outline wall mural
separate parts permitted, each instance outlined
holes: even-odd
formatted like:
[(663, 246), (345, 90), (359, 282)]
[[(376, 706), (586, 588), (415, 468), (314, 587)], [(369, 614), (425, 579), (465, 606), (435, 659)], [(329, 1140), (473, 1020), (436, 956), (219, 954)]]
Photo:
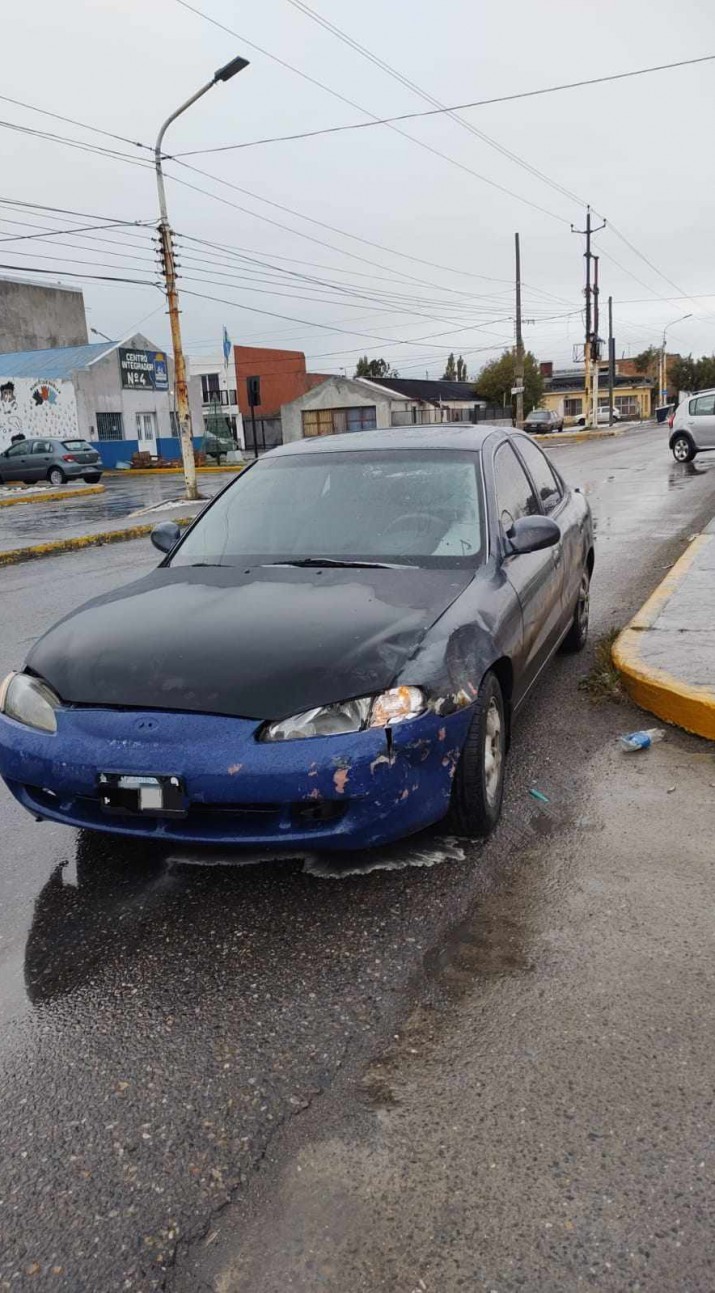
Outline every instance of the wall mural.
[(27, 437), (47, 435), (53, 437), (76, 436), (79, 432), (77, 409), (74, 389), (71, 382), (62, 380), (48, 381), (40, 379), (19, 378), (0, 381), (0, 451), (8, 447), (14, 437), (23, 434)]

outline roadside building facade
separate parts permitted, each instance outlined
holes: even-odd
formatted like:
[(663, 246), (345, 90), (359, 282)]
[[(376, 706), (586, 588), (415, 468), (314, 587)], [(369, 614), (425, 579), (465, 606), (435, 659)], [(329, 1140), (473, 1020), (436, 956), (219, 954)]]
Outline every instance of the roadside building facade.
[(249, 388), (254, 391), (253, 415), (257, 418), (268, 419), (278, 417), (282, 406), (296, 399), (324, 381), (327, 375), (307, 372), (305, 353), (297, 351), (251, 347), (236, 345), (234, 350), (239, 409), (245, 420), (250, 417), (252, 409)]
[(195, 435), (218, 434), (234, 441), (238, 449), (244, 449), (243, 419), (238, 402), (235, 365), (231, 356), (227, 366), (222, 355), (214, 354), (204, 358), (192, 357), (188, 360), (192, 409), (200, 403), (201, 409), (201, 422), (193, 427)]
[[(284, 443), (309, 437), (372, 429), (386, 429), (399, 426), (428, 425), (460, 421), (469, 422), (486, 420), (488, 409), (487, 402), (478, 398), (471, 383), (390, 378), (377, 380), (330, 376), (305, 394), (283, 406), (281, 411)], [(511, 418), (505, 420), (510, 426)]]
[(82, 290), (57, 284), (49, 285), (14, 278), (0, 277), (0, 354), (21, 352), (33, 350), (87, 345), (88, 335)]
[[(69, 347), (0, 354), (0, 449), (7, 447), (15, 435), (58, 437), (80, 437), (96, 443), (106, 468), (129, 461), (136, 451), (175, 460), (181, 456), (173, 400), (173, 376), (168, 356), (140, 333), (120, 343), (108, 342)], [(193, 427), (202, 427), (201, 403), (192, 402)], [(195, 438), (196, 448), (201, 448), (201, 435)]]
[[(539, 407), (555, 412), (569, 424), (588, 414), (590, 410), (584, 387), (584, 367), (559, 370), (547, 362), (540, 366), (544, 379), (544, 391)], [(614, 382), (614, 406), (623, 420), (640, 420), (649, 418), (653, 412), (654, 381), (651, 377), (616, 370)], [(608, 403), (608, 365), (601, 364), (599, 368), (599, 407)]]

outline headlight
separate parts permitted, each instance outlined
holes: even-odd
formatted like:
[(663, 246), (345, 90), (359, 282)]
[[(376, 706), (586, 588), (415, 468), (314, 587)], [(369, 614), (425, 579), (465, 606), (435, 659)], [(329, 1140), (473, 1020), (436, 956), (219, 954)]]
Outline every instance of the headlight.
[(61, 704), (60, 699), (45, 682), (28, 674), (12, 673), (5, 680), (0, 688), (0, 711), (16, 721), (36, 729), (52, 733), (57, 731), (55, 711)]
[(416, 717), (425, 710), (425, 697), (419, 688), (403, 686), (391, 689), (375, 697), (366, 697), (316, 708), (277, 722), (266, 724), (260, 733), (259, 740), (272, 742), (357, 732), (369, 727), (383, 727)]

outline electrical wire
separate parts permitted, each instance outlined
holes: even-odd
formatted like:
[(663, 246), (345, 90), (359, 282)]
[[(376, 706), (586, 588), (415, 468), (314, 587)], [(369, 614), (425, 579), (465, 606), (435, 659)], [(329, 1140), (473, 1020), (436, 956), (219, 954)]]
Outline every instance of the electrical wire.
[[(630, 71), (549, 86), (527, 91), (457, 104), (444, 108), (434, 108), (428, 111), (404, 113), (365, 122), (360, 122), (256, 140), (173, 154), (173, 158), (238, 150), (270, 143), (293, 142), (297, 140), (370, 128), (410, 120), (422, 119), (475, 108), (537, 97), (554, 93), (633, 78), (653, 73), (714, 61), (715, 54), (650, 66)], [(176, 1), (185, 5), (185, 0)]]

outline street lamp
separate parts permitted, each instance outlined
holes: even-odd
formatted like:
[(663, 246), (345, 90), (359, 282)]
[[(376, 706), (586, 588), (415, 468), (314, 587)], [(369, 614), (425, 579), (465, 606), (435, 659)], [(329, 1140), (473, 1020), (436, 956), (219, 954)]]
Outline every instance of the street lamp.
[(181, 337), (179, 303), (172, 234), (168, 218), (162, 163), (162, 142), (167, 129), (173, 122), (217, 83), (227, 81), (249, 65), (246, 59), (238, 56), (216, 71), (211, 81), (204, 85), (167, 118), (160, 130), (155, 147), (155, 163), (160, 214), (159, 230), (163, 271), (172, 338), (176, 400), (176, 409), (187, 499), (195, 500), (198, 496), (186, 367)]
[(676, 324), (692, 317), (692, 312), (669, 323), (664, 327), (659, 369), (660, 407), (665, 405), (667, 398), (666, 343), (666, 334), (668, 329)]

